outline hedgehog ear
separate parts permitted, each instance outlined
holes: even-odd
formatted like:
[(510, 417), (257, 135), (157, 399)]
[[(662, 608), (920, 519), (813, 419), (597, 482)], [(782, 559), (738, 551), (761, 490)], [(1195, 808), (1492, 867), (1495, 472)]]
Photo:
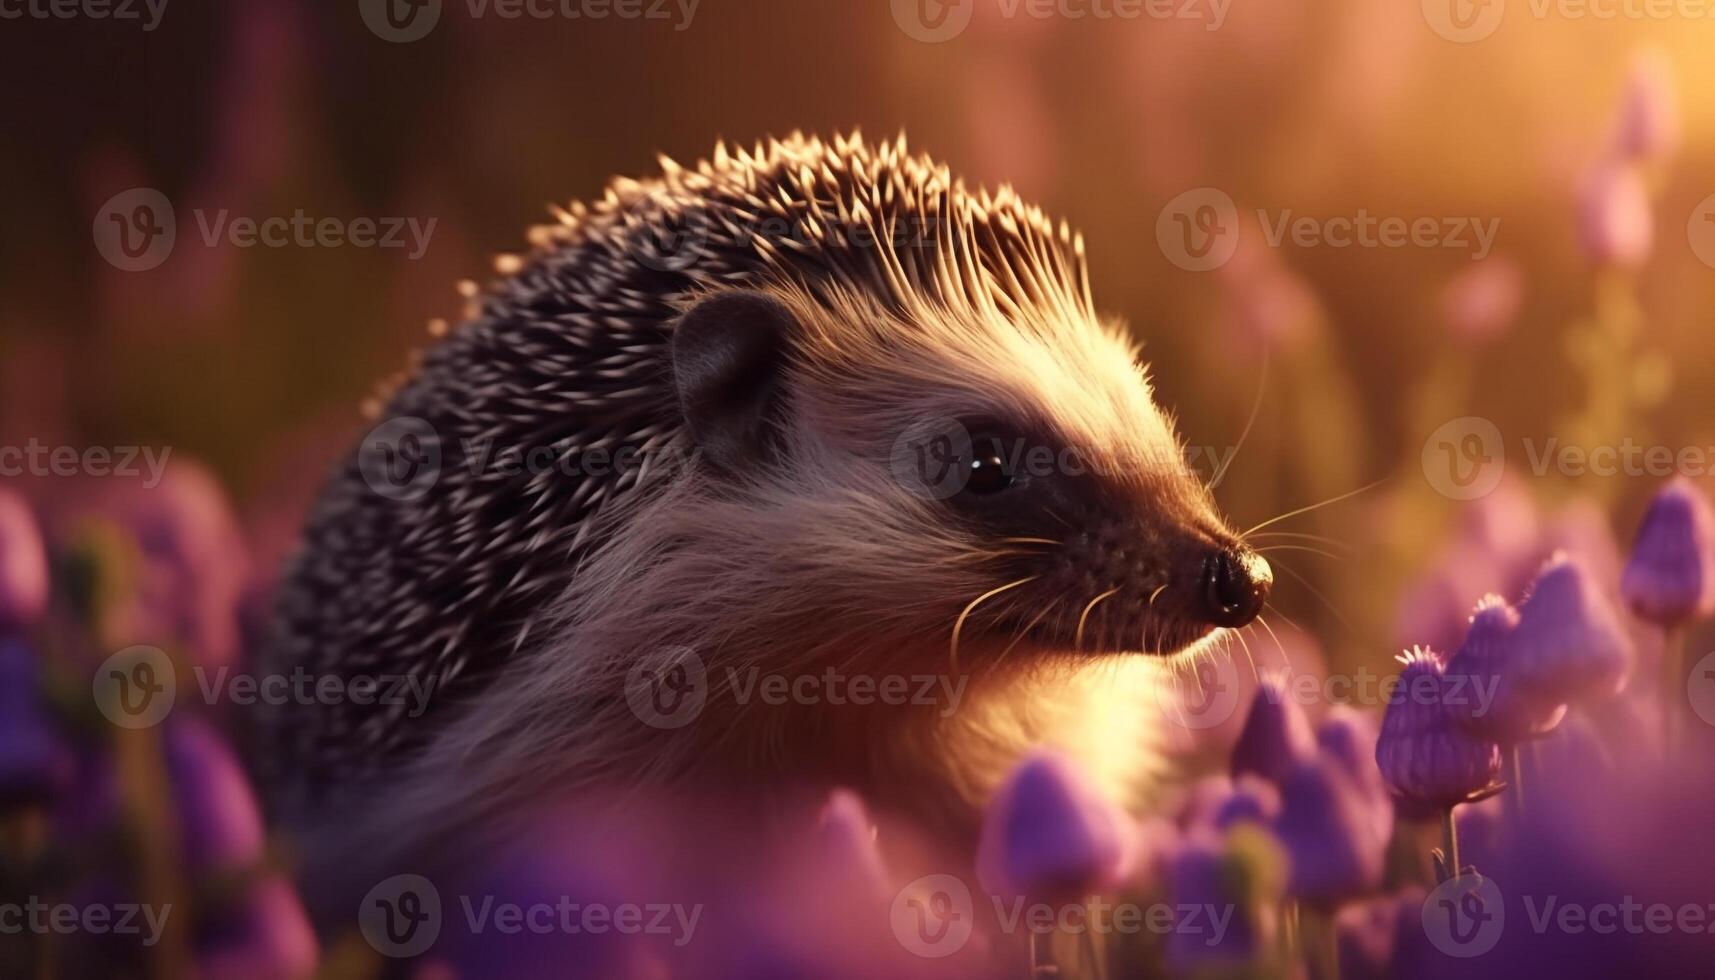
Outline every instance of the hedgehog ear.
[(703, 300), (683, 314), (670, 343), (675, 382), (686, 425), (702, 452), (720, 467), (734, 473), (769, 454), (768, 431), (779, 394), (789, 335), (796, 326), (794, 314), (779, 300), (755, 291), (739, 290), (719, 293)]

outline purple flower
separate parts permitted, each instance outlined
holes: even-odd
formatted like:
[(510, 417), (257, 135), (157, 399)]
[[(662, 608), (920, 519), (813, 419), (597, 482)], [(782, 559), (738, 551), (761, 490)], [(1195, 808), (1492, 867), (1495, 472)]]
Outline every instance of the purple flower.
[(1022, 761), (992, 801), (985, 816), (978, 851), (979, 876), (992, 893), (1048, 898), (1077, 897), (1105, 890), (1123, 878), (1130, 865), (1130, 820), (1092, 786), (1069, 760), (1044, 750)]
[(1515, 655), (1515, 639), (1520, 619), (1518, 611), (1494, 594), (1480, 599), (1463, 643), (1445, 667), (1447, 708), (1453, 718), (1468, 731), (1482, 739), (1506, 745), (1546, 733), (1558, 724), (1565, 711), (1565, 703), (1533, 687)]
[(43, 613), (48, 598), (48, 569), (43, 541), (31, 511), (21, 496), (12, 491), (0, 488), (0, 632), (16, 631), (33, 626)]
[(1511, 668), (1523, 683), (1551, 701), (1581, 701), (1611, 696), (1623, 686), (1635, 656), (1633, 645), (1612, 608), (1582, 564), (1563, 554), (1557, 554), (1544, 568), (1519, 608), (1519, 624), (1511, 639)]
[(1680, 142), (1680, 124), (1677, 101), (1668, 64), (1665, 58), (1653, 53), (1635, 57), (1628, 76), (1620, 110), (1615, 141), (1617, 150), (1626, 157), (1641, 161), (1661, 161), (1672, 154)]
[(1264, 680), (1259, 686), (1239, 738), (1232, 752), (1230, 770), (1235, 778), (1247, 773), (1254, 773), (1278, 785), (1284, 781), (1296, 765), (1314, 753), (1315, 740), (1309, 724), (1300, 707), (1288, 696), (1283, 684), (1276, 680)]
[(1328, 905), (1365, 893), (1379, 884), (1388, 836), (1379, 832), (1370, 804), (1334, 760), (1317, 757), (1299, 764), (1288, 778), (1283, 789), (1281, 814), (1273, 827), (1289, 857), (1290, 871), (1287, 892), (1303, 900)]
[(1651, 249), (1653, 234), (1653, 217), (1648, 190), (1642, 175), (1634, 166), (1621, 162), (1609, 162), (1599, 167), (1587, 180), (1580, 205), (1579, 226), (1581, 243), (1587, 255), (1598, 264), (1635, 268), (1647, 260)]
[(1453, 337), (1470, 344), (1486, 343), (1505, 333), (1515, 321), (1523, 300), (1524, 276), (1516, 261), (1504, 256), (1495, 256), (1470, 266), (1450, 281), (1444, 289), (1441, 298), (1443, 320)]
[(883, 895), (889, 890), (889, 880), (883, 859), (876, 842), (877, 830), (861, 798), (851, 791), (842, 789), (833, 792), (819, 814), (816, 831), (816, 853), (831, 883), (869, 895)]
[(1715, 613), (1715, 518), (1708, 500), (1688, 479), (1680, 476), (1656, 494), (1644, 518), (1622, 577), (1622, 595), (1637, 616), (1667, 628)]
[(67, 745), (60, 738), (42, 700), (38, 657), (17, 638), (0, 638), (0, 806), (49, 802), (63, 793), (73, 778), (75, 762)]
[(1376, 764), (1391, 790), (1407, 800), (1424, 806), (1444, 809), (1491, 793), (1502, 762), (1498, 744), (1475, 737), (1455, 725), (1448, 709), (1445, 667), (1436, 653), (1417, 647), (1401, 658), (1404, 666), (1386, 712), (1376, 748)]
[(188, 717), (175, 720), (165, 734), (165, 754), (186, 861), (192, 868), (226, 870), (245, 868), (262, 858), (264, 835), (260, 809), (239, 763), (215, 728), (199, 718)]
[(1216, 807), (1211, 822), (1216, 829), (1225, 830), (1238, 823), (1248, 822), (1266, 826), (1276, 819), (1281, 812), (1282, 800), (1280, 791), (1273, 783), (1253, 773), (1245, 773), (1235, 780), (1231, 794)]
[(199, 977), (212, 980), (296, 980), (313, 974), (319, 957), (316, 936), (298, 896), (287, 881), (275, 874), (250, 884), (239, 903), (217, 909), (213, 921), (199, 924), (196, 957)]
[(1317, 728), (1318, 753), (1334, 762), (1368, 804), (1376, 834), (1384, 839), (1391, 835), (1394, 818), (1393, 801), (1374, 761), (1377, 739), (1376, 726), (1370, 715), (1342, 705), (1335, 705)]
[(216, 667), (234, 662), (239, 648), (239, 605), (251, 575), (247, 549), (224, 493), (215, 477), (200, 465), (174, 460), (158, 486), (146, 487), (132, 481), (102, 481), (69, 493), (58, 525), (62, 533), (87, 539), (75, 542), (96, 559), (98, 593), (90, 597), (105, 645), (118, 647), (141, 643), (180, 647), (196, 663)]
[(1175, 929), (1168, 935), (1166, 957), (1172, 973), (1227, 970), (1256, 962), (1273, 953), (1278, 931), (1278, 909), (1284, 893), (1284, 858), (1277, 843), (1266, 832), (1242, 827), (1221, 838), (1207, 829), (1187, 837), (1169, 865), (1167, 890), (1174, 905), (1232, 912), (1226, 931)]

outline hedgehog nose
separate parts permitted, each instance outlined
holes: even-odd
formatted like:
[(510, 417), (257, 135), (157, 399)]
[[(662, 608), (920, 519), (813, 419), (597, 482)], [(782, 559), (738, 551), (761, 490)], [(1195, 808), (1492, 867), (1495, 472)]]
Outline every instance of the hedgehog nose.
[(1201, 584), (1202, 601), (1209, 621), (1220, 627), (1240, 627), (1252, 622), (1261, 611), (1273, 584), (1272, 569), (1262, 556), (1246, 548), (1229, 548), (1216, 553), (1205, 559)]

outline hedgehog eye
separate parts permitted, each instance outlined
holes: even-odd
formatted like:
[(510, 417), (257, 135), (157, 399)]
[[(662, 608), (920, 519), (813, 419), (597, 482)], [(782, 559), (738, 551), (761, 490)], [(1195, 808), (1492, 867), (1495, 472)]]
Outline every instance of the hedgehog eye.
[(996, 433), (984, 432), (973, 435), (969, 455), (965, 461), (963, 492), (978, 496), (989, 496), (1007, 490), (1015, 484), (1016, 477), (1007, 454), (1006, 440)]

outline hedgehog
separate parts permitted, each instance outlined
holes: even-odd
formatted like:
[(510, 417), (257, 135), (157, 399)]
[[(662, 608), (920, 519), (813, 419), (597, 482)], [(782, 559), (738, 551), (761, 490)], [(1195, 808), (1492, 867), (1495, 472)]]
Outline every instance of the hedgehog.
[(341, 863), (372, 848), (423, 849), (502, 828), (546, 794), (605, 788), (708, 787), (762, 801), (839, 785), (950, 837), (968, 834), (986, 798), (1022, 754), (1046, 744), (1078, 757), (1117, 799), (1141, 800), (1157, 769), (1163, 672), (1208, 655), (1260, 614), (1273, 580), (1267, 563), (1227, 523), (1189, 464), (1128, 330), (1094, 312), (1082, 238), (1004, 188), (972, 189), (898, 138), (874, 143), (855, 133), (828, 141), (796, 135), (737, 150), (722, 144), (692, 168), (662, 158), (657, 177), (615, 180), (598, 203), (561, 209), (481, 288), (468, 284), (465, 322), (440, 334), (378, 407), (375, 429), (339, 466), (312, 510), (280, 586), (265, 668), (382, 692), (404, 680), (427, 698), (296, 698), (264, 719), (257, 752), (274, 813)]

